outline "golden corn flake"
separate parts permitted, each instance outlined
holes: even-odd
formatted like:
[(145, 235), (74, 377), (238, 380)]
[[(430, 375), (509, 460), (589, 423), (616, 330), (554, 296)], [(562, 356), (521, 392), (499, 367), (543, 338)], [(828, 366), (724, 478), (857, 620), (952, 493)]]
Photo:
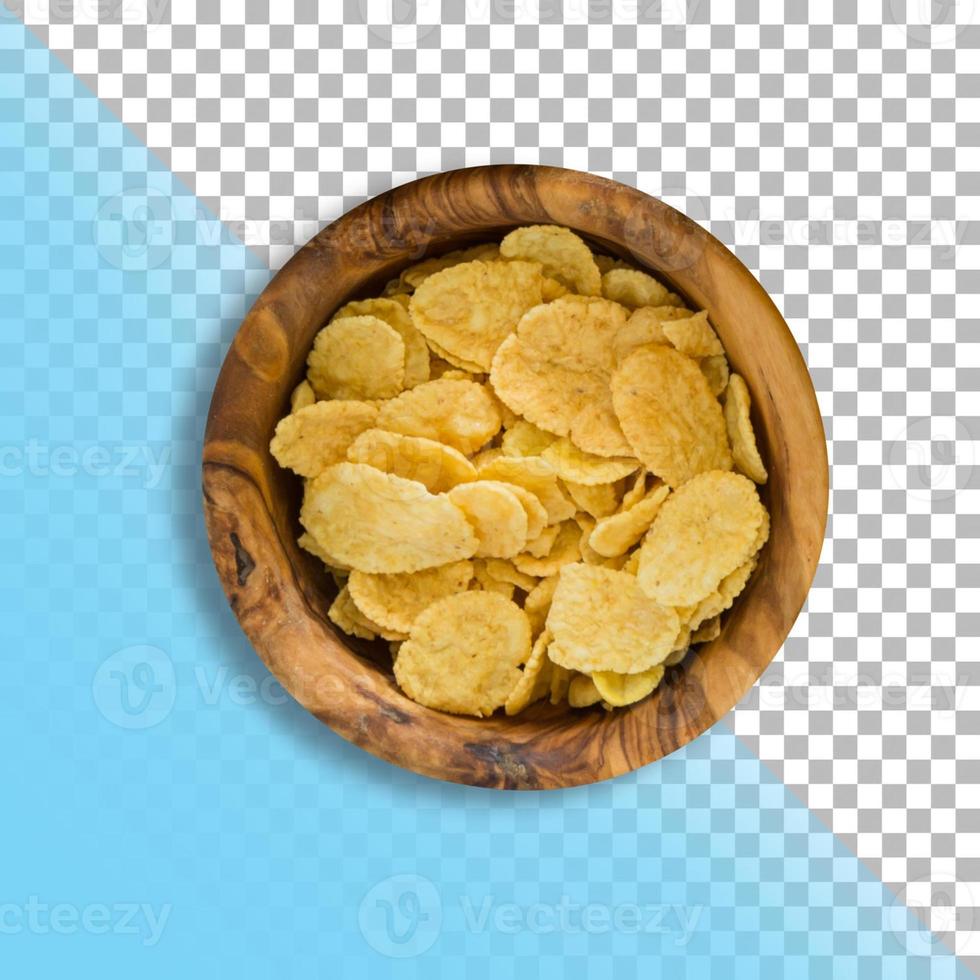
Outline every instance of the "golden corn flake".
[(634, 453), (646, 467), (672, 487), (678, 487), (697, 474), (711, 470), (729, 470), (733, 466), (721, 407), (711, 392), (704, 376), (695, 362), (671, 348), (653, 345), (638, 349), (628, 356), (612, 377), (612, 396), (617, 416)]
[(411, 573), (371, 574), (355, 570), (351, 573), (348, 583), (350, 595), (358, 609), (368, 618), (386, 629), (408, 634), (417, 616), (432, 603), (447, 596), (467, 590), (474, 574), (472, 562), (460, 561)]
[(316, 402), (316, 397), (312, 387), (307, 380), (303, 380), (293, 390), (290, 397), (290, 408), (293, 413), (303, 408), (308, 407)]
[(601, 288), (603, 296), (631, 309), (668, 305), (679, 306), (683, 305), (679, 297), (672, 293), (662, 284), (648, 274), (632, 268), (614, 268), (602, 275)]
[(640, 554), (638, 549), (629, 554), (621, 570), (635, 577), (638, 571)]
[(490, 575), (486, 567), (486, 560), (477, 558), (474, 562), (474, 582), (470, 588), (491, 592), (502, 595), (508, 599), (512, 599), (515, 591), (515, 584), (497, 579)]
[(403, 390), (405, 373), (405, 344), (396, 330), (376, 316), (348, 316), (333, 321), (318, 332), (308, 359), (308, 378), (318, 398), (353, 399), (378, 399), (391, 397)]
[(623, 487), (621, 481), (591, 486), (564, 480), (565, 488), (572, 500), (579, 509), (597, 518), (605, 517), (616, 512), (620, 504)]
[(432, 352), (450, 365), (453, 371), (462, 371), (472, 376), (468, 380), (480, 380), (484, 370), (476, 363), (450, 353), (431, 340), (427, 339), (427, 343)]
[(664, 675), (664, 666), (660, 664), (638, 673), (626, 674), (609, 671), (598, 671), (591, 673), (592, 680), (602, 699), (608, 704), (615, 707), (625, 706), (639, 701), (648, 696), (660, 683)]
[(557, 438), (554, 434), (544, 431), (532, 423), (519, 419), (504, 433), (501, 444), (504, 454), (512, 456), (534, 456), (541, 455)]
[(620, 507), (621, 512), (628, 510), (641, 500), (646, 496), (647, 474), (645, 470), (641, 470), (633, 480), (632, 484), (627, 488), (623, 495)]
[(684, 319), (677, 319), (664, 322), (662, 326), (663, 331), (674, 348), (690, 357), (695, 358), (724, 355), (724, 349), (719, 339), (708, 322), (707, 311), (702, 311)]
[(505, 455), (503, 449), (497, 446), (489, 446), (477, 453), (470, 456), (470, 461), (478, 471), (490, 462)]
[(547, 526), (542, 529), (541, 533), (532, 539), (530, 536), (525, 548), (526, 553), (531, 556), (537, 558), (543, 558), (549, 554), (562, 527), (561, 523)]
[(735, 599), (745, 588), (757, 564), (757, 560), (753, 557), (724, 578), (719, 584), (718, 591), (726, 603), (725, 609), (729, 608)]
[(303, 532), (297, 540), (299, 546), (322, 561), (335, 578), (346, 578), (350, 570), (349, 566), (345, 566), (324, 550), (308, 532)]
[(488, 485), (502, 488), (516, 496), (524, 508), (527, 518), (527, 538), (529, 542), (537, 538), (545, 529), (548, 522), (548, 514), (544, 506), (536, 495), (524, 487), (511, 483), (493, 480), (487, 480), (480, 477), (480, 482)]
[(396, 300), (382, 297), (349, 302), (336, 312), (331, 320), (335, 320), (348, 316), (373, 315), (387, 323), (400, 335), (405, 346), (404, 379), (404, 387), (409, 388), (429, 380), (430, 364), (429, 350), (425, 339), (413, 324), (407, 308), (403, 303)]
[(646, 497), (624, 512), (612, 515), (599, 521), (589, 539), (589, 546), (602, 556), (609, 557), (623, 555), (639, 541), (649, 528), (670, 491), (664, 483), (652, 489)]
[(484, 562), (488, 575), (496, 580), (509, 583), (526, 592), (532, 591), (536, 586), (538, 582), (537, 578), (521, 572), (516, 568), (510, 560), (489, 558)]
[(721, 634), (720, 616), (715, 616), (702, 623), (691, 635), (691, 643), (702, 643), (709, 642), (717, 638)]
[(753, 553), (760, 551), (768, 540), (771, 527), (771, 520), (768, 511), (764, 510), (764, 514), (762, 523), (759, 529), (752, 549)]
[(491, 368), (491, 381), (499, 397), (516, 412), (546, 431), (570, 438), (581, 449), (599, 456), (633, 455), (614, 414), (608, 381), (614, 368), (613, 340), (626, 321), (626, 309), (607, 300), (570, 295), (531, 310), (521, 319), (516, 333), (500, 345)]
[(368, 641), (376, 639), (376, 633), (365, 625), (357, 610), (350, 596), (348, 588), (346, 586), (339, 591), (328, 611), (328, 618), (345, 633)]
[(378, 417), (378, 409), (364, 401), (317, 401), (286, 416), (278, 423), (269, 449), (279, 464), (305, 477), (315, 477), (328, 466), (344, 460), (349, 446), (360, 434), (374, 425)]
[(348, 461), (372, 466), (382, 471), (422, 483), (433, 493), (444, 492), (459, 484), (476, 479), (477, 471), (466, 457), (456, 449), (430, 439), (373, 428), (360, 433), (346, 452)]
[(423, 705), (450, 713), (486, 716), (505, 704), (522, 676), (520, 665), (527, 663), (531, 652), (531, 633), (527, 616), (517, 605), (501, 596), (482, 591), (467, 591), (434, 602), (415, 620), (408, 640), (403, 643), (394, 666), (395, 679), (407, 695)]
[(484, 446), (500, 430), (500, 415), (484, 386), (468, 381), (439, 379), (422, 384), (384, 403), (379, 410), (377, 427), (402, 434), (427, 438), (449, 445), (468, 456)]
[(616, 361), (620, 362), (634, 350), (639, 347), (654, 343), (669, 345), (670, 343), (663, 326), (666, 321), (692, 316), (692, 312), (682, 307), (662, 306), (653, 307), (645, 306), (634, 310), (630, 315), (624, 327), (617, 336), (614, 343), (614, 353)]
[(713, 395), (719, 397), (728, 385), (730, 373), (727, 359), (723, 354), (699, 359), (700, 368), (707, 380)]
[(520, 552), (527, 542), (528, 526), (527, 514), (522, 503), (515, 494), (499, 483), (481, 482), (462, 484), (451, 489), (448, 493), (449, 500), (462, 510), (475, 532), (478, 540), (476, 557), (508, 558)]
[(559, 576), (555, 574), (540, 580), (528, 593), (524, 603), (524, 609), (531, 623), (533, 635), (537, 635), (544, 627), (547, 616), (554, 593), (558, 583)]
[(413, 322), (430, 343), (436, 344), (445, 359), (461, 358), (485, 371), (489, 369), (497, 347), (511, 334), (525, 311), (543, 302), (541, 264), (520, 261), (488, 262), (477, 260), (445, 269), (427, 278), (414, 293), (410, 306)]
[(623, 260), (602, 254), (597, 253), (593, 253), (593, 258), (602, 275), (614, 268), (631, 268)]
[(573, 708), (583, 708), (591, 706), (602, 700), (602, 696), (599, 692), (591, 677), (585, 674), (579, 674), (571, 677), (567, 692), (568, 704)]
[(371, 619), (354, 602), (348, 585), (344, 585), (328, 612), (328, 617), (345, 632), (363, 639), (373, 640), (379, 636), (386, 640), (399, 641), (406, 639), (408, 634), (387, 629)]
[(547, 276), (544, 276), (542, 282), (542, 301), (546, 303), (554, 300), (568, 294), (569, 290), (558, 281)]
[(513, 560), (516, 567), (526, 574), (539, 577), (547, 577), (554, 574), (565, 565), (579, 561), (581, 556), (579, 546), (581, 531), (575, 520), (566, 520), (560, 525), (558, 534), (550, 550), (546, 556), (539, 558), (526, 553), (516, 555)]
[(570, 290), (583, 295), (599, 295), (601, 287), (601, 275), (590, 250), (583, 240), (567, 228), (549, 225), (537, 225), (518, 228), (508, 234), (501, 242), (500, 255), (506, 258), (527, 259), (541, 263), (545, 275), (555, 279)]
[(555, 706), (566, 699), (573, 676), (573, 672), (557, 663), (552, 654), (555, 648), (553, 640), (548, 647), (548, 657), (551, 663), (550, 703)]
[(300, 517), (301, 523), (322, 548), (341, 562), (361, 571), (376, 573), (410, 572), (472, 557), (479, 546), (476, 536), (462, 511), (443, 495), (433, 495), (419, 482), (405, 479), (362, 464), (340, 463), (326, 469), (306, 486)]
[(495, 243), (481, 243), (465, 249), (451, 251), (443, 256), (427, 259), (403, 271), (399, 278), (399, 288), (406, 291), (414, 290), (427, 278), (435, 273), (459, 264), (479, 259), (490, 261), (499, 257), (499, 246)]
[(693, 631), (709, 619), (717, 617), (731, 607), (735, 599), (745, 588), (757, 564), (757, 558), (753, 556), (720, 581), (716, 590), (710, 593), (694, 607), (686, 607), (682, 616)]
[(662, 506), (642, 545), (637, 581), (647, 595), (658, 602), (673, 606), (694, 605), (714, 590), (721, 580), (749, 557), (765, 513), (754, 484), (743, 476), (731, 472), (711, 471), (697, 476), (676, 490)]
[(587, 485), (611, 484), (636, 471), (642, 465), (633, 457), (601, 457), (580, 450), (569, 438), (565, 437), (552, 442), (541, 454), (544, 459), (550, 462), (562, 480)]
[(679, 626), (678, 616), (672, 608), (658, 604), (642, 592), (635, 577), (619, 571), (597, 566), (571, 564), (562, 568), (547, 620), (547, 627), (556, 639), (549, 655), (563, 666), (587, 673), (599, 670), (611, 670), (623, 673), (637, 673), (659, 664), (671, 651)]
[(547, 648), (551, 640), (550, 634), (545, 631), (536, 638), (527, 662), (524, 666), (521, 677), (505, 702), (505, 713), (511, 716), (517, 714), (530, 704), (545, 697), (550, 693), (552, 664), (547, 655)]
[(556, 473), (551, 464), (539, 457), (513, 457), (500, 455), (478, 466), (478, 479), (483, 480), (494, 480), (522, 487), (536, 496), (545, 508), (549, 525), (574, 516), (575, 506), (564, 494), (559, 485)]
[(724, 414), (736, 468), (758, 484), (763, 484), (767, 481), (768, 475), (758, 450), (755, 435), (750, 418), (750, 397), (747, 386), (741, 376), (733, 373), (729, 380), (724, 402)]

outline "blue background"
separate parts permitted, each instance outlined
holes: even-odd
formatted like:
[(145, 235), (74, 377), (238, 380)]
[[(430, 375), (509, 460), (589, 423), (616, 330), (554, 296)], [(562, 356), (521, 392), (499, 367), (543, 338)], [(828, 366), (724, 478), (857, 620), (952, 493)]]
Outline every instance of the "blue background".
[[(210, 393), (227, 344), (270, 272), (15, 21), (0, 18), (0, 614), (4, 799), (0, 840), (0, 968), (5, 976), (172, 977), (177, 974), (360, 976), (366, 972), (427, 977), (555, 975), (577, 969), (595, 976), (718, 976), (802, 973), (815, 976), (952, 976), (963, 968), (722, 724), (665, 761), (610, 783), (560, 793), (508, 794), (441, 784), (392, 767), (348, 745), (283, 696), (241, 636), (211, 567), (200, 510), (199, 447)], [(584, 905), (594, 908), (593, 932), (581, 928)], [(153, 933), (146, 906), (163, 928)]]

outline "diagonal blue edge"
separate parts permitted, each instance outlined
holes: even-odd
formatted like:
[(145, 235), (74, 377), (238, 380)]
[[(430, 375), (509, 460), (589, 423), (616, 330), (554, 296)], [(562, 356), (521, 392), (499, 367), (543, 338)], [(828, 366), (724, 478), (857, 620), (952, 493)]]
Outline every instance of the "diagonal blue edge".
[(0, 810), (0, 969), (4, 976), (347, 976), (480, 977), (553, 975), (709, 977), (718, 976), (967, 977), (962, 964), (722, 725), (659, 764), (613, 782), (561, 793), (503, 794), (437, 783), (384, 764), (343, 742), (281, 694), (242, 637), (213, 574), (199, 510), (199, 450), (207, 404), (220, 362), (240, 319), (270, 274), (19, 22), (0, 16), (0, 618), (4, 806)]

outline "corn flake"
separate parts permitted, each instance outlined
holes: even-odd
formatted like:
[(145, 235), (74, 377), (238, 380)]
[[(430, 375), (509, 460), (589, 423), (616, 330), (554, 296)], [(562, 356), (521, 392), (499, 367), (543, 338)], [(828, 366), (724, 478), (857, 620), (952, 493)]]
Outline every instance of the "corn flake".
[(768, 480), (768, 475), (758, 450), (755, 436), (750, 417), (750, 397), (747, 386), (741, 376), (733, 373), (729, 380), (724, 402), (724, 413), (735, 465), (738, 470), (758, 484), (763, 484)]
[(279, 422), (270, 445), (270, 451), (279, 464), (305, 477), (315, 477), (327, 467), (345, 459), (348, 448), (359, 435), (374, 425), (378, 416), (378, 409), (372, 405), (361, 401), (320, 401), (294, 411)]
[(648, 696), (661, 682), (665, 671), (663, 663), (638, 673), (626, 674), (609, 671), (595, 671), (591, 676), (596, 689), (603, 700), (611, 706), (620, 707), (635, 703)]
[(654, 345), (634, 350), (612, 376), (612, 398), (620, 424), (636, 455), (646, 467), (672, 487), (678, 487), (697, 474), (710, 470), (730, 470), (732, 463), (721, 407), (709, 389), (707, 381), (696, 363), (673, 349)]
[(439, 351), (446, 359), (461, 358), (485, 371), (489, 369), (497, 348), (511, 334), (525, 311), (543, 302), (541, 264), (520, 261), (488, 262), (477, 260), (445, 269), (427, 278), (414, 293), (410, 306), (413, 322), (429, 341), (438, 345)]
[(612, 515), (601, 520), (597, 523), (589, 539), (589, 546), (604, 557), (613, 557), (623, 555), (639, 541), (649, 528), (670, 491), (666, 485), (661, 484), (656, 487), (643, 499), (624, 512)]
[(348, 461), (372, 466), (384, 472), (423, 483), (432, 493), (445, 492), (457, 485), (476, 479), (477, 471), (470, 461), (461, 453), (450, 446), (423, 437), (409, 436), (372, 427), (361, 433), (347, 449)]
[(587, 673), (598, 670), (611, 670), (623, 673), (637, 673), (659, 664), (671, 651), (680, 624), (674, 609), (654, 602), (640, 589), (636, 578), (623, 572), (597, 566), (571, 564), (562, 568), (546, 623), (556, 640), (549, 655), (565, 667)]
[(501, 423), (500, 415), (489, 394), (482, 385), (470, 381), (437, 379), (420, 385), (382, 404), (378, 416), (377, 427), (393, 432), (432, 439), (450, 446), (468, 456), (481, 448), (499, 431)]
[(396, 300), (385, 298), (373, 298), (346, 303), (334, 316), (332, 321), (349, 316), (372, 315), (382, 320), (390, 326), (400, 335), (405, 346), (404, 375), (404, 387), (409, 388), (429, 380), (430, 366), (429, 350), (424, 338), (414, 325), (405, 304)]
[(509, 558), (519, 553), (526, 545), (528, 533), (528, 520), (525, 508), (520, 499), (501, 483), (479, 482), (461, 484), (448, 491), (449, 500), (462, 510), (478, 538), (477, 557), (492, 558)]
[(676, 319), (665, 322), (662, 326), (663, 332), (675, 349), (692, 358), (697, 358), (724, 355), (724, 349), (719, 339), (708, 322), (707, 311), (701, 311), (685, 319)]
[(569, 438), (582, 450), (600, 456), (633, 455), (613, 411), (608, 382), (614, 367), (613, 340), (626, 321), (626, 309), (605, 299), (568, 296), (530, 310), (521, 320), (515, 334), (507, 338), (499, 348), (491, 366), (491, 381), (499, 397), (513, 410), (542, 429)]
[(530, 624), (523, 610), (505, 597), (482, 591), (469, 591), (449, 596), (430, 605), (415, 620), (409, 637), (401, 647), (394, 667), (395, 679), (407, 695), (424, 706), (457, 714), (486, 716), (504, 705), (522, 677), (520, 665), (527, 663), (531, 652)]
[(417, 616), (434, 602), (449, 595), (467, 590), (473, 577), (473, 564), (468, 561), (460, 561), (411, 573), (375, 574), (353, 571), (348, 580), (349, 593), (357, 608), (369, 619), (388, 630), (408, 634)]
[(391, 397), (403, 390), (405, 373), (405, 344), (398, 332), (377, 316), (348, 316), (332, 321), (318, 333), (308, 359), (308, 378), (318, 398), (351, 399), (378, 399)]
[(518, 228), (508, 234), (501, 242), (500, 255), (506, 258), (527, 259), (541, 263), (545, 275), (553, 278), (569, 290), (584, 295), (599, 295), (601, 287), (601, 275), (588, 247), (582, 239), (567, 228), (549, 225), (537, 225)]
[(340, 463), (328, 468), (307, 484), (300, 516), (301, 523), (323, 549), (342, 563), (362, 571), (376, 573), (410, 572), (472, 557), (477, 549), (478, 541), (463, 512), (444, 496), (431, 494), (421, 483), (392, 475), (362, 464)]
[(673, 606), (695, 605), (717, 588), (719, 582), (749, 557), (765, 513), (753, 483), (743, 476), (729, 472), (711, 471), (695, 477), (674, 492), (662, 506), (642, 545), (637, 580), (645, 593), (658, 602)]

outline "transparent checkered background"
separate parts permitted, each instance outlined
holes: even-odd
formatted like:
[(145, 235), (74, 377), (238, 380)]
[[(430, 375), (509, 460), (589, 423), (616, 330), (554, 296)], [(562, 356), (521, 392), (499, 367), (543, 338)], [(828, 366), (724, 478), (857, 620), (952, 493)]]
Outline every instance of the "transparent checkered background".
[(21, 0), (18, 12), (35, 33), (226, 223), (274, 269), (319, 228), (364, 198), (428, 172), (490, 162), (541, 162), (594, 171), (637, 186), (684, 210), (736, 251), (782, 309), (809, 362), (830, 442), (833, 508), (822, 562), (806, 611), (761, 683), (727, 720), (734, 730), (866, 864), (976, 969), (980, 944), (973, 936), (980, 888), (978, 685), (980, 681), (980, 458), (980, 335), (977, 316), (980, 246), (980, 5), (974, 2), (790, 3), (616, 0), (419, 0), (218, 4)]

